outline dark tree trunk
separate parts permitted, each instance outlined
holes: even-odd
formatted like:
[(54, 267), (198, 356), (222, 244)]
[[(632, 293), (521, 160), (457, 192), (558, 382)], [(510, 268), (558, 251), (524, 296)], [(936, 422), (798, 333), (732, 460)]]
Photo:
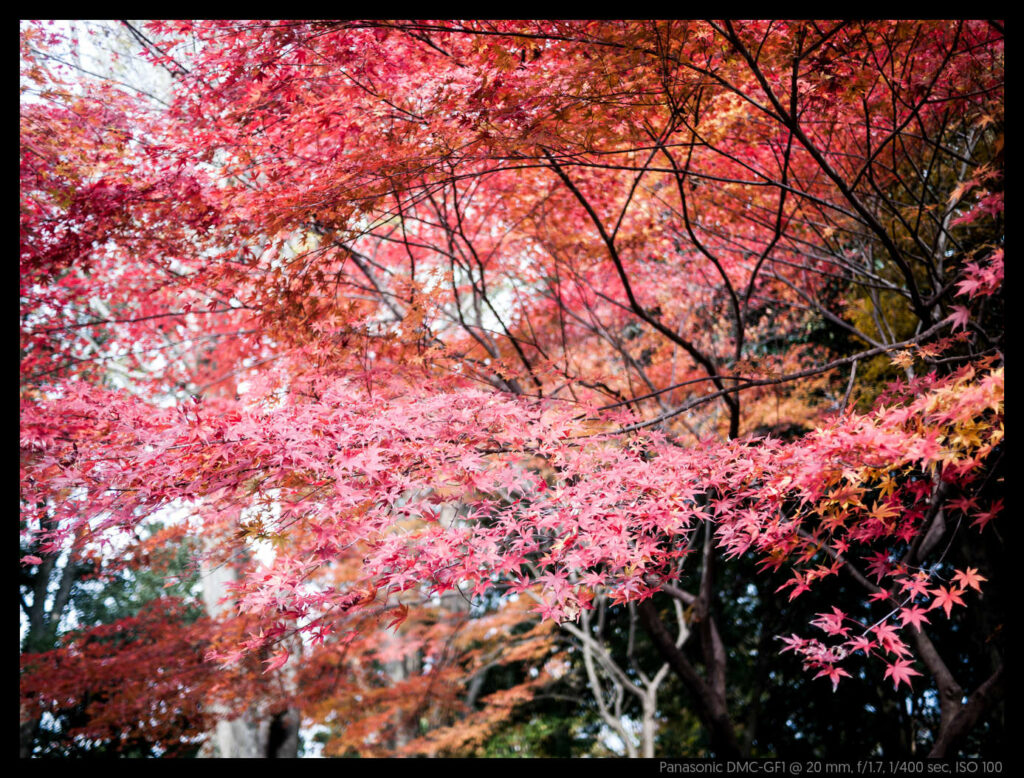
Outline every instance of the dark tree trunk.
[(267, 758), (294, 758), (298, 757), (299, 735), (299, 729), (301, 718), (298, 709), (290, 708), (275, 715), (271, 721), (267, 742), (266, 753)]
[[(682, 651), (678, 648), (650, 599), (638, 604), (641, 621), (663, 657), (670, 665), (688, 689), (696, 704), (696, 712), (708, 733), (714, 755), (719, 758), (738, 758), (742, 755), (724, 697), (704, 681)], [(708, 658), (709, 663), (715, 660)]]

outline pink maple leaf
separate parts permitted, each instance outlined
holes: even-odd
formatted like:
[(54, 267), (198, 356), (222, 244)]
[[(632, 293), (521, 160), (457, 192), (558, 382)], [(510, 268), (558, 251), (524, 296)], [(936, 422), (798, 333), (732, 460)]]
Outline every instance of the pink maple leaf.
[(979, 532), (983, 530), (988, 523), (1002, 510), (1003, 504), (1002, 498), (994, 501), (992, 505), (988, 511), (975, 513), (975, 519), (970, 526), (978, 526)]
[(911, 624), (919, 630), (922, 630), (921, 623), (930, 623), (924, 615), (928, 610), (915, 605), (911, 607), (901, 609), (899, 614), (902, 626), (907, 626), (907, 624)]
[(264, 675), (278, 669), (286, 663), (289, 657), (289, 653), (286, 650), (281, 652), (270, 659), (265, 661), (267, 667), (264, 671)]
[(910, 660), (904, 659), (900, 659), (888, 665), (884, 677), (887, 678), (891, 677), (894, 681), (894, 689), (898, 689), (899, 683), (904, 682), (912, 688), (910, 676), (919, 676), (922, 674), (912, 668)]
[(913, 577), (899, 580), (902, 591), (910, 591), (913, 597), (926, 595), (927, 589), (927, 575), (919, 573)]
[(836, 690), (841, 677), (850, 677), (849, 673), (841, 668), (834, 666), (827, 666), (819, 671), (814, 677), (815, 678), (826, 676), (832, 681), (833, 691)]
[(966, 605), (960, 597), (966, 590), (959, 588), (953, 588), (937, 587), (939, 588), (929, 590), (936, 596), (929, 609), (930, 610), (941, 606), (945, 612), (948, 619), (953, 605)]
[(977, 568), (968, 567), (966, 571), (955, 570), (954, 579), (961, 589), (973, 588), (980, 593), (981, 590), (980, 582), (988, 579), (978, 574)]
[(970, 312), (966, 306), (960, 305), (952, 306), (953, 313), (947, 318), (952, 324), (952, 331), (959, 329), (965, 329), (970, 319)]
[(817, 626), (830, 635), (834, 635), (838, 634), (844, 637), (849, 633), (850, 628), (841, 626), (846, 618), (846, 613), (833, 606), (833, 614), (819, 614), (819, 617), (811, 622), (812, 625)]
[(861, 651), (866, 655), (870, 655), (871, 651), (874, 646), (874, 643), (863, 636), (857, 636), (848, 641), (844, 644), (848, 649), (849, 652)]

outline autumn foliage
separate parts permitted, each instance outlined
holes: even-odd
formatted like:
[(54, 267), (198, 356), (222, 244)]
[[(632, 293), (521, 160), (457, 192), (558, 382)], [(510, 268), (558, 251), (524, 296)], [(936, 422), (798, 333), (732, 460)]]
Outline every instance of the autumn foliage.
[[(63, 33), (42, 23), (23, 26), (21, 142), (21, 561), (38, 599), (56, 559), (87, 560), (96, 577), (149, 567), (160, 548), (193, 539), (196, 565), (235, 571), (224, 612), (186, 617), (181, 599), (160, 598), (131, 618), (74, 630), (22, 659), (22, 724), (85, 705), (70, 734), (116, 743), (144, 738), (171, 755), (226, 718), (292, 709), (329, 729), (328, 755), (478, 754), (516, 710), (553, 687), (583, 655), (590, 690), (640, 683), (615, 671), (614, 650), (587, 643), (594, 605), (631, 612), (629, 652), (643, 644), (673, 673), (704, 733), (703, 754), (770, 753), (741, 719), (725, 668), (736, 656), (720, 622), (723, 568), (750, 560), (758, 569), (751, 587), (803, 625), (773, 642), (773, 657), (796, 656), (815, 683), (887, 685), (912, 696), (933, 688), (934, 726), (915, 748), (952, 755), (987, 723), (1004, 689), (998, 566), (1003, 489), (1003, 30), (1000, 22), (598, 21), (152, 22), (129, 31), (138, 54), (171, 78), (166, 101), (60, 67)], [(976, 612), (985, 646), (966, 660), (944, 648)], [(656, 722), (654, 673), (632, 692)], [(593, 709), (613, 730), (622, 717), (594, 691)], [(174, 529), (153, 540), (145, 523), (174, 514)]]

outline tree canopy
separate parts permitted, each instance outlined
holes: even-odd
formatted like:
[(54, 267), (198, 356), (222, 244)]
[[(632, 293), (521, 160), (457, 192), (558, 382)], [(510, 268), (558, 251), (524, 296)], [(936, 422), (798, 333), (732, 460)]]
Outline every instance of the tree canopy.
[[(1003, 23), (996, 21), (451, 21), (211, 21), (115, 23), (91, 29), (23, 22), (21, 33), (21, 319), (22, 755), (44, 755), (40, 732), (61, 730), (77, 750), (191, 754), (216, 724), (247, 716), (300, 717), (333, 755), (493, 754), (775, 755), (861, 749), (863, 754), (1001, 754), (1005, 603), (1003, 385)], [(122, 36), (122, 58), (160, 74), (161, 86), (83, 62), (84, 36)]]

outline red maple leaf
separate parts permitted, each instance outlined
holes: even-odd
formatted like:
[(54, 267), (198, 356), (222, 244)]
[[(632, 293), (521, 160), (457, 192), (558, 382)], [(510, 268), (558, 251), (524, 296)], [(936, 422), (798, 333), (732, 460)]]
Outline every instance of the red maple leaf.
[(825, 676), (832, 681), (833, 691), (835, 691), (837, 687), (841, 677), (850, 677), (850, 674), (842, 668), (831, 665), (820, 670), (813, 678), (817, 678)]
[(811, 624), (817, 626), (823, 630), (829, 635), (834, 635), (838, 634), (845, 637), (850, 632), (850, 627), (842, 627), (843, 621), (847, 618), (844, 612), (833, 606), (833, 614), (819, 614), (818, 618), (811, 621)]
[(881, 552), (876, 552), (870, 559), (868, 566), (869, 573), (874, 577), (876, 581), (880, 582), (882, 578), (892, 570), (893, 566), (887, 553)]
[(952, 330), (961, 329), (965, 329), (970, 319), (970, 312), (966, 306), (958, 305), (952, 307), (953, 313), (947, 318), (952, 324)]
[(268, 660), (264, 660), (268, 667), (264, 671), (264, 675), (278, 669), (286, 663), (289, 657), (289, 653), (286, 651), (282, 651), (282, 652), (272, 657)]
[(895, 629), (892, 624), (887, 621), (883, 621), (882, 623), (875, 625), (872, 629), (876, 636), (881, 647), (890, 653), (901, 654), (906, 653), (906, 646), (899, 638)]
[(945, 610), (947, 618), (950, 616), (951, 610), (954, 604), (959, 605), (965, 605), (960, 596), (966, 591), (961, 588), (951, 588), (940, 587), (929, 590), (936, 596), (929, 609), (930, 610), (940, 606)]
[(919, 573), (910, 578), (899, 579), (901, 590), (905, 592), (910, 591), (912, 597), (921, 596), (925, 595), (927, 591), (928, 576), (924, 573)]
[(899, 683), (904, 682), (912, 688), (910, 676), (919, 676), (922, 674), (912, 668), (910, 660), (904, 659), (899, 659), (892, 663), (888, 664), (884, 677), (887, 678), (891, 677), (894, 681), (894, 689), (898, 689)]
[(999, 498), (993, 502), (988, 511), (975, 513), (975, 519), (970, 526), (978, 526), (979, 532), (983, 531), (986, 525), (1002, 510), (1003, 504), (1003, 499)]
[(968, 567), (966, 571), (956, 570), (953, 579), (962, 589), (973, 588), (980, 593), (981, 590), (980, 582), (988, 579), (978, 574), (977, 568)]
[(924, 615), (928, 610), (915, 605), (900, 610), (899, 614), (901, 621), (903, 627), (907, 626), (907, 624), (911, 624), (919, 630), (922, 630), (921, 623), (929, 623), (927, 618)]
[(871, 651), (874, 646), (874, 642), (863, 636), (857, 636), (843, 644), (849, 652), (861, 651), (866, 655), (870, 655)]

